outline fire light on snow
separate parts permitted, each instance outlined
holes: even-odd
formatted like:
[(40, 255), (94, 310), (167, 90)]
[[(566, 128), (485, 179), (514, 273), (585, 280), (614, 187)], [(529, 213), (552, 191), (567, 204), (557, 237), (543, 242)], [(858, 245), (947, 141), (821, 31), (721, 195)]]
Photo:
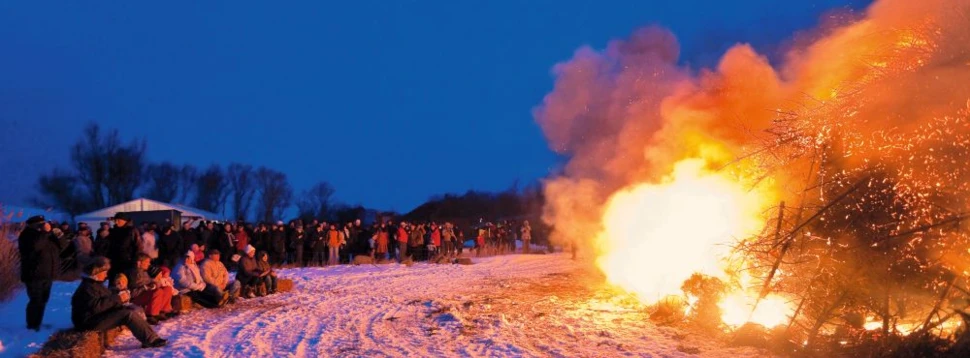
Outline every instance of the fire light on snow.
[[(609, 201), (603, 217), (603, 230), (597, 237), (599, 254), (597, 264), (609, 282), (635, 294), (644, 303), (653, 304), (668, 296), (682, 295), (681, 284), (693, 274), (697, 273), (727, 279), (726, 271), (733, 267), (727, 258), (734, 244), (743, 239), (759, 232), (764, 224), (761, 214), (771, 201), (772, 196), (764, 190), (746, 188), (739, 179), (708, 170), (704, 159), (685, 159), (676, 164), (672, 173), (659, 183), (645, 183), (615, 193)], [(724, 314), (723, 321), (730, 326), (739, 326), (749, 320), (770, 327), (783, 323), (791, 310), (785, 300), (771, 295), (763, 300), (752, 315), (751, 311), (758, 294), (736, 291), (730, 293), (720, 304)]]

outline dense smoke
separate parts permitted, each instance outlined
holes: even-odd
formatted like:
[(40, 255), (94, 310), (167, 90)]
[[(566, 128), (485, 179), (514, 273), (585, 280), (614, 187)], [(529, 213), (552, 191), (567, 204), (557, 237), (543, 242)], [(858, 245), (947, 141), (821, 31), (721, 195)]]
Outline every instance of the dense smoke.
[[(704, 158), (711, 169), (744, 171), (750, 176), (770, 178), (769, 182), (758, 181), (758, 185), (771, 185), (781, 198), (793, 198), (829, 173), (810, 162), (809, 157), (841, 156), (847, 162), (885, 161), (885, 145), (907, 145), (907, 151), (917, 150), (921, 143), (887, 143), (886, 137), (905, 136), (943, 116), (957, 114), (970, 97), (970, 19), (970, 0), (931, 1), (887, 0), (875, 2), (862, 17), (840, 16), (813, 33), (813, 40), (797, 42), (777, 67), (745, 43), (727, 50), (715, 68), (694, 71), (677, 66), (679, 47), (672, 33), (655, 27), (636, 31), (629, 39), (613, 41), (602, 52), (586, 47), (578, 49), (572, 59), (554, 66), (555, 88), (533, 112), (552, 149), (571, 158), (562, 176), (548, 180), (545, 219), (556, 227), (555, 240), (588, 243), (601, 228), (601, 213), (610, 195), (620, 189), (643, 182), (655, 182), (670, 172), (676, 162), (686, 158)], [(812, 192), (813, 199), (822, 200), (830, 193)]]

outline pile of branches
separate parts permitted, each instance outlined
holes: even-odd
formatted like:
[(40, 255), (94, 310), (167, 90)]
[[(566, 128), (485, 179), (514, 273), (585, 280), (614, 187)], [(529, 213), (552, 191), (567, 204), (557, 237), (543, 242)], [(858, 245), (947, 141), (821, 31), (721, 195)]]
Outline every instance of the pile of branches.
[(889, 91), (910, 89), (887, 87), (906, 83), (905, 76), (916, 76), (934, 66), (970, 62), (970, 54), (938, 49), (934, 37), (967, 36), (967, 32), (949, 34), (946, 29), (910, 29), (925, 35), (919, 46), (890, 49), (880, 62), (887, 65), (845, 86), (844, 95), (814, 107), (780, 113), (762, 148), (744, 159), (754, 161), (790, 189), (772, 212), (764, 233), (741, 243), (736, 250), (764, 298), (770, 293), (790, 298), (795, 311), (784, 329), (788, 353), (796, 352), (859, 356), (970, 356), (970, 235), (970, 165), (970, 97), (967, 106), (930, 118), (886, 119), (885, 124), (867, 113), (881, 113), (880, 102), (871, 100)]

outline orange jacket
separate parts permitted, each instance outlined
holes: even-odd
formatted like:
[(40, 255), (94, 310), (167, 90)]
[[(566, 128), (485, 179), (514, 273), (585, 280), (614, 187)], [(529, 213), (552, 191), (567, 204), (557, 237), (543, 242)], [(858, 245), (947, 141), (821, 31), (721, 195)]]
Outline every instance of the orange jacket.
[(339, 247), (340, 243), (340, 241), (339, 234), (337, 230), (330, 230), (328, 234), (328, 241), (329, 247)]

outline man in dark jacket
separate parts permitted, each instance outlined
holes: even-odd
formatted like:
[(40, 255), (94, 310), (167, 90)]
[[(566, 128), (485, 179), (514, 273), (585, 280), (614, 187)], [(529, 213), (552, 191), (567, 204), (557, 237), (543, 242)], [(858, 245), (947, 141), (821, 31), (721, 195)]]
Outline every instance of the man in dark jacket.
[(21, 281), (25, 284), (29, 300), (26, 309), (27, 328), (36, 331), (40, 330), (46, 306), (49, 299), (53, 280), (58, 276), (60, 269), (60, 255), (64, 248), (62, 242), (51, 236), (51, 225), (45, 221), (44, 216), (33, 216), (26, 221), (26, 227), (18, 237), (18, 248), (21, 259)]
[(118, 294), (114, 294), (103, 285), (111, 266), (108, 259), (102, 257), (98, 257), (83, 269), (84, 275), (80, 284), (72, 297), (71, 303), (72, 307), (71, 318), (75, 328), (80, 330), (103, 331), (117, 327), (126, 326), (142, 344), (142, 348), (157, 347), (162, 347), (166, 345), (167, 341), (159, 337), (142, 316), (140, 312), (123, 306), (131, 298), (126, 290)]
[(139, 233), (131, 224), (130, 217), (124, 213), (117, 213), (113, 219), (115, 227), (110, 230), (108, 237), (108, 245), (107, 258), (112, 261), (111, 270), (108, 274), (113, 279), (120, 273), (125, 273), (134, 267), (136, 257), (139, 252), (138, 241)]
[(183, 247), (183, 241), (179, 234), (172, 226), (168, 226), (163, 231), (158, 240), (157, 244), (159, 251), (158, 264), (169, 268), (173, 268), (178, 259), (186, 252), (190, 246), (186, 247)]
[(287, 249), (287, 237), (282, 222), (278, 222), (272, 229), (270, 237), (270, 250), (269, 250), (273, 264), (278, 266), (283, 264), (286, 259)]
[[(183, 251), (187, 251), (194, 244), (201, 244), (199, 238), (198, 232), (192, 228), (192, 221), (188, 221), (182, 224), (182, 228), (179, 232), (179, 236), (181, 237)], [(176, 258), (181, 258), (181, 255), (185, 252), (180, 252)]]

